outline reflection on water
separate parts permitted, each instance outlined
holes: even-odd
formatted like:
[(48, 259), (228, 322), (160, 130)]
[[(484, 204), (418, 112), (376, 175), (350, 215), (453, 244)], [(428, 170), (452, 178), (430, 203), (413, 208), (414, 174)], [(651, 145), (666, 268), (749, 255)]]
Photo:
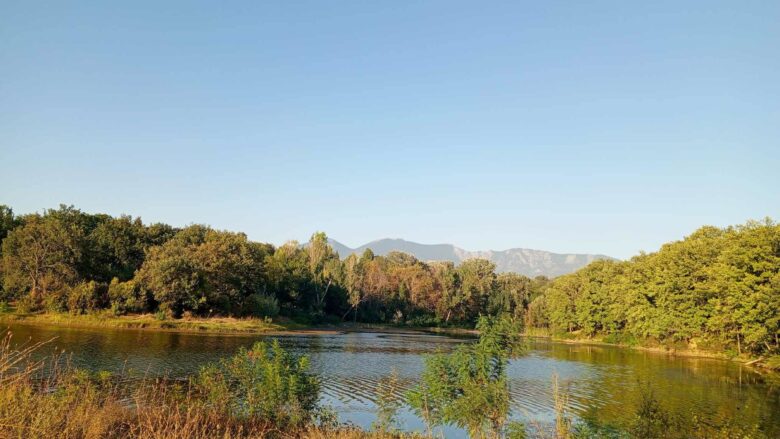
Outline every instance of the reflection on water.
[[(570, 394), (569, 409), (577, 416), (620, 427), (630, 422), (642, 389), (649, 386), (667, 409), (679, 413), (695, 413), (701, 418), (719, 421), (727, 420), (744, 425), (756, 424), (771, 437), (780, 437), (780, 380), (774, 375), (765, 376), (738, 364), (716, 360), (681, 358), (611, 347), (574, 345), (531, 340), (527, 355), (511, 361), (509, 367), (513, 415), (520, 420), (548, 423), (554, 419), (551, 377), (554, 372)], [(375, 392), (379, 380), (396, 370), (403, 388), (407, 388), (414, 383), (422, 370), (424, 353), (449, 350), (466, 340), (437, 335), (412, 334), (348, 333), (333, 335), (301, 335), (277, 337), (282, 345), (295, 352), (309, 355), (314, 369), (323, 377), (323, 402), (333, 407), (343, 420), (368, 428), (374, 420)], [(213, 335), (127, 330), (44, 328), (16, 324), (11, 326), (16, 343), (56, 339), (46, 348), (50, 353), (55, 347), (70, 353), (74, 365), (95, 370), (125, 371), (146, 376), (182, 376), (195, 372), (202, 364), (233, 355), (240, 346), (248, 347), (263, 336)], [(422, 422), (409, 412), (402, 411), (400, 418), (405, 429), (423, 429)], [(448, 437), (463, 436), (462, 432), (450, 427), (445, 432)]]

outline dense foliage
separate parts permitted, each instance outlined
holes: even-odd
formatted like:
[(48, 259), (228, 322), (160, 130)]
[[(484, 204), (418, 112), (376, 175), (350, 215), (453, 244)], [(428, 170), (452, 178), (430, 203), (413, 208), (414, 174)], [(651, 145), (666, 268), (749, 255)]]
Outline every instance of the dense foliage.
[(450, 262), (425, 262), (398, 251), (380, 257), (369, 250), (342, 258), (332, 249), (324, 233), (315, 233), (306, 244), (292, 241), (278, 247), (249, 240), (245, 234), (217, 230), (198, 224), (179, 229), (163, 224), (145, 224), (138, 218), (85, 213), (67, 206), (18, 217), (7, 206), (0, 206), (0, 236), (2, 240), (2, 288), (0, 302), (15, 301), (19, 312), (46, 310), (85, 313), (108, 308), (115, 314), (152, 312), (164, 317), (227, 315), (265, 317), (280, 314), (311, 323), (327, 320), (347, 320), (422, 325), (474, 324), (480, 315), (508, 315), (528, 329), (627, 343), (652, 342), (768, 356), (780, 354), (780, 226), (768, 220), (727, 228), (703, 227), (682, 241), (666, 244), (656, 253), (642, 254), (628, 261), (597, 261), (574, 273), (551, 280), (508, 273), (496, 274), (494, 263), (480, 259), (467, 260), (457, 266)]
[[(481, 317), (477, 326), (480, 331), (480, 338), (476, 343), (461, 345), (450, 354), (440, 353), (427, 356), (419, 384), (408, 392), (407, 399), (414, 412), (428, 424), (431, 432), (431, 426), (453, 424), (467, 430), (472, 438), (504, 437), (506, 432), (513, 431), (507, 421), (510, 411), (510, 396), (506, 368), (511, 354), (516, 351), (513, 335), (518, 333), (507, 319), (495, 319)], [(520, 434), (512, 434), (514, 438)]]
[(729, 228), (703, 227), (682, 241), (666, 244), (656, 253), (639, 255), (628, 261), (598, 261), (574, 273), (557, 278), (528, 313), (536, 315), (535, 305), (548, 317), (534, 322), (538, 326), (550, 325), (555, 332), (566, 332), (589, 336), (606, 336), (607, 340), (630, 342), (634, 340), (656, 340), (663, 343), (679, 343), (720, 350), (732, 350), (736, 353), (771, 354), (780, 352), (780, 225), (767, 220)]
[(0, 300), (16, 300), (19, 311), (47, 311), (81, 313), (109, 309), (116, 314), (152, 312), (173, 318), (188, 314), (205, 316), (218, 315), (270, 317), (280, 314), (311, 322), (333, 319), (432, 325), (474, 323), (480, 314), (508, 313), (521, 320), (529, 303), (542, 292), (548, 282), (546, 278), (531, 279), (517, 274), (495, 274), (495, 265), (485, 260), (469, 260), (457, 267), (447, 262), (424, 262), (402, 252), (378, 256), (369, 251), (341, 259), (329, 244), (325, 233), (314, 233), (308, 243), (289, 242), (279, 247), (249, 240), (245, 234), (215, 230), (203, 225), (193, 225), (180, 229), (162, 224), (145, 225), (138, 217), (91, 214), (66, 206), (44, 212), (16, 217), (10, 208), (0, 206), (0, 221), (3, 236), (2, 255), (3, 292)]

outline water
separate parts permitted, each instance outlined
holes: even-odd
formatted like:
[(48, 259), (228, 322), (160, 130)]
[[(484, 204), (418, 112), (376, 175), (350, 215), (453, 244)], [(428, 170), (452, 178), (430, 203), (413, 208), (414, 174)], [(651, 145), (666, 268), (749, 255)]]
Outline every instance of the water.
[[(695, 413), (702, 419), (720, 422), (726, 420), (744, 426), (758, 425), (769, 437), (780, 437), (780, 378), (775, 374), (761, 374), (748, 367), (727, 361), (676, 357), (613, 347), (574, 345), (531, 340), (527, 355), (511, 361), (508, 371), (511, 389), (513, 418), (532, 424), (547, 425), (554, 420), (551, 376), (557, 374), (562, 387), (569, 391), (569, 409), (577, 418), (588, 419), (623, 428), (631, 421), (642, 390), (649, 386), (666, 409), (679, 413)], [(381, 333), (359, 333), (275, 336), (287, 349), (310, 356), (313, 368), (323, 379), (323, 402), (335, 409), (342, 421), (368, 428), (375, 419), (375, 390), (380, 379), (396, 370), (403, 387), (409, 387), (415, 382), (423, 367), (423, 354), (440, 350), (447, 351), (470, 340), (437, 335)], [(233, 355), (239, 347), (248, 347), (264, 336), (201, 334), (130, 330), (54, 328), (12, 324), (15, 343), (39, 342), (54, 338), (41, 355), (56, 348), (70, 353), (74, 365), (95, 370), (124, 371), (137, 376), (184, 376), (195, 372), (202, 364)], [(406, 409), (400, 412), (400, 427), (410, 430), (423, 430), (423, 423)], [(462, 437), (464, 433), (454, 428), (446, 428), (446, 437)]]

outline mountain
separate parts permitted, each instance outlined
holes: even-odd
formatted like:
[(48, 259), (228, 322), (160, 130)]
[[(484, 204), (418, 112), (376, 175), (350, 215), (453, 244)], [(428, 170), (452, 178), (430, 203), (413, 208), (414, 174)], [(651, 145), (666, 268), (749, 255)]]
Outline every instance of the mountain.
[(604, 255), (582, 254), (561, 254), (538, 250), (516, 248), (500, 251), (470, 251), (462, 249), (451, 244), (422, 244), (401, 239), (382, 239), (365, 244), (355, 248), (351, 248), (333, 239), (329, 239), (330, 244), (339, 254), (342, 259), (352, 253), (362, 254), (363, 251), (369, 248), (377, 255), (385, 255), (393, 250), (408, 253), (423, 261), (451, 261), (457, 264), (467, 259), (474, 258), (480, 258), (487, 259), (495, 263), (497, 272), (515, 272), (531, 277), (542, 275), (552, 277), (573, 272), (595, 260), (604, 259), (615, 259)]

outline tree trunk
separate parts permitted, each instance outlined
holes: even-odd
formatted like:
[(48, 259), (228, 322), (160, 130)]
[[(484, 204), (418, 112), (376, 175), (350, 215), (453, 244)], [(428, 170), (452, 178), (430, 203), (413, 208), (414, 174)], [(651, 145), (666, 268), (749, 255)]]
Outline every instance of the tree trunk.
[(740, 334), (741, 333), (737, 332), (737, 336), (738, 352), (740, 356), (742, 353), (741, 345)]
[(342, 321), (346, 320), (345, 319), (352, 310), (356, 308), (355, 307), (353, 304), (342, 317)]

